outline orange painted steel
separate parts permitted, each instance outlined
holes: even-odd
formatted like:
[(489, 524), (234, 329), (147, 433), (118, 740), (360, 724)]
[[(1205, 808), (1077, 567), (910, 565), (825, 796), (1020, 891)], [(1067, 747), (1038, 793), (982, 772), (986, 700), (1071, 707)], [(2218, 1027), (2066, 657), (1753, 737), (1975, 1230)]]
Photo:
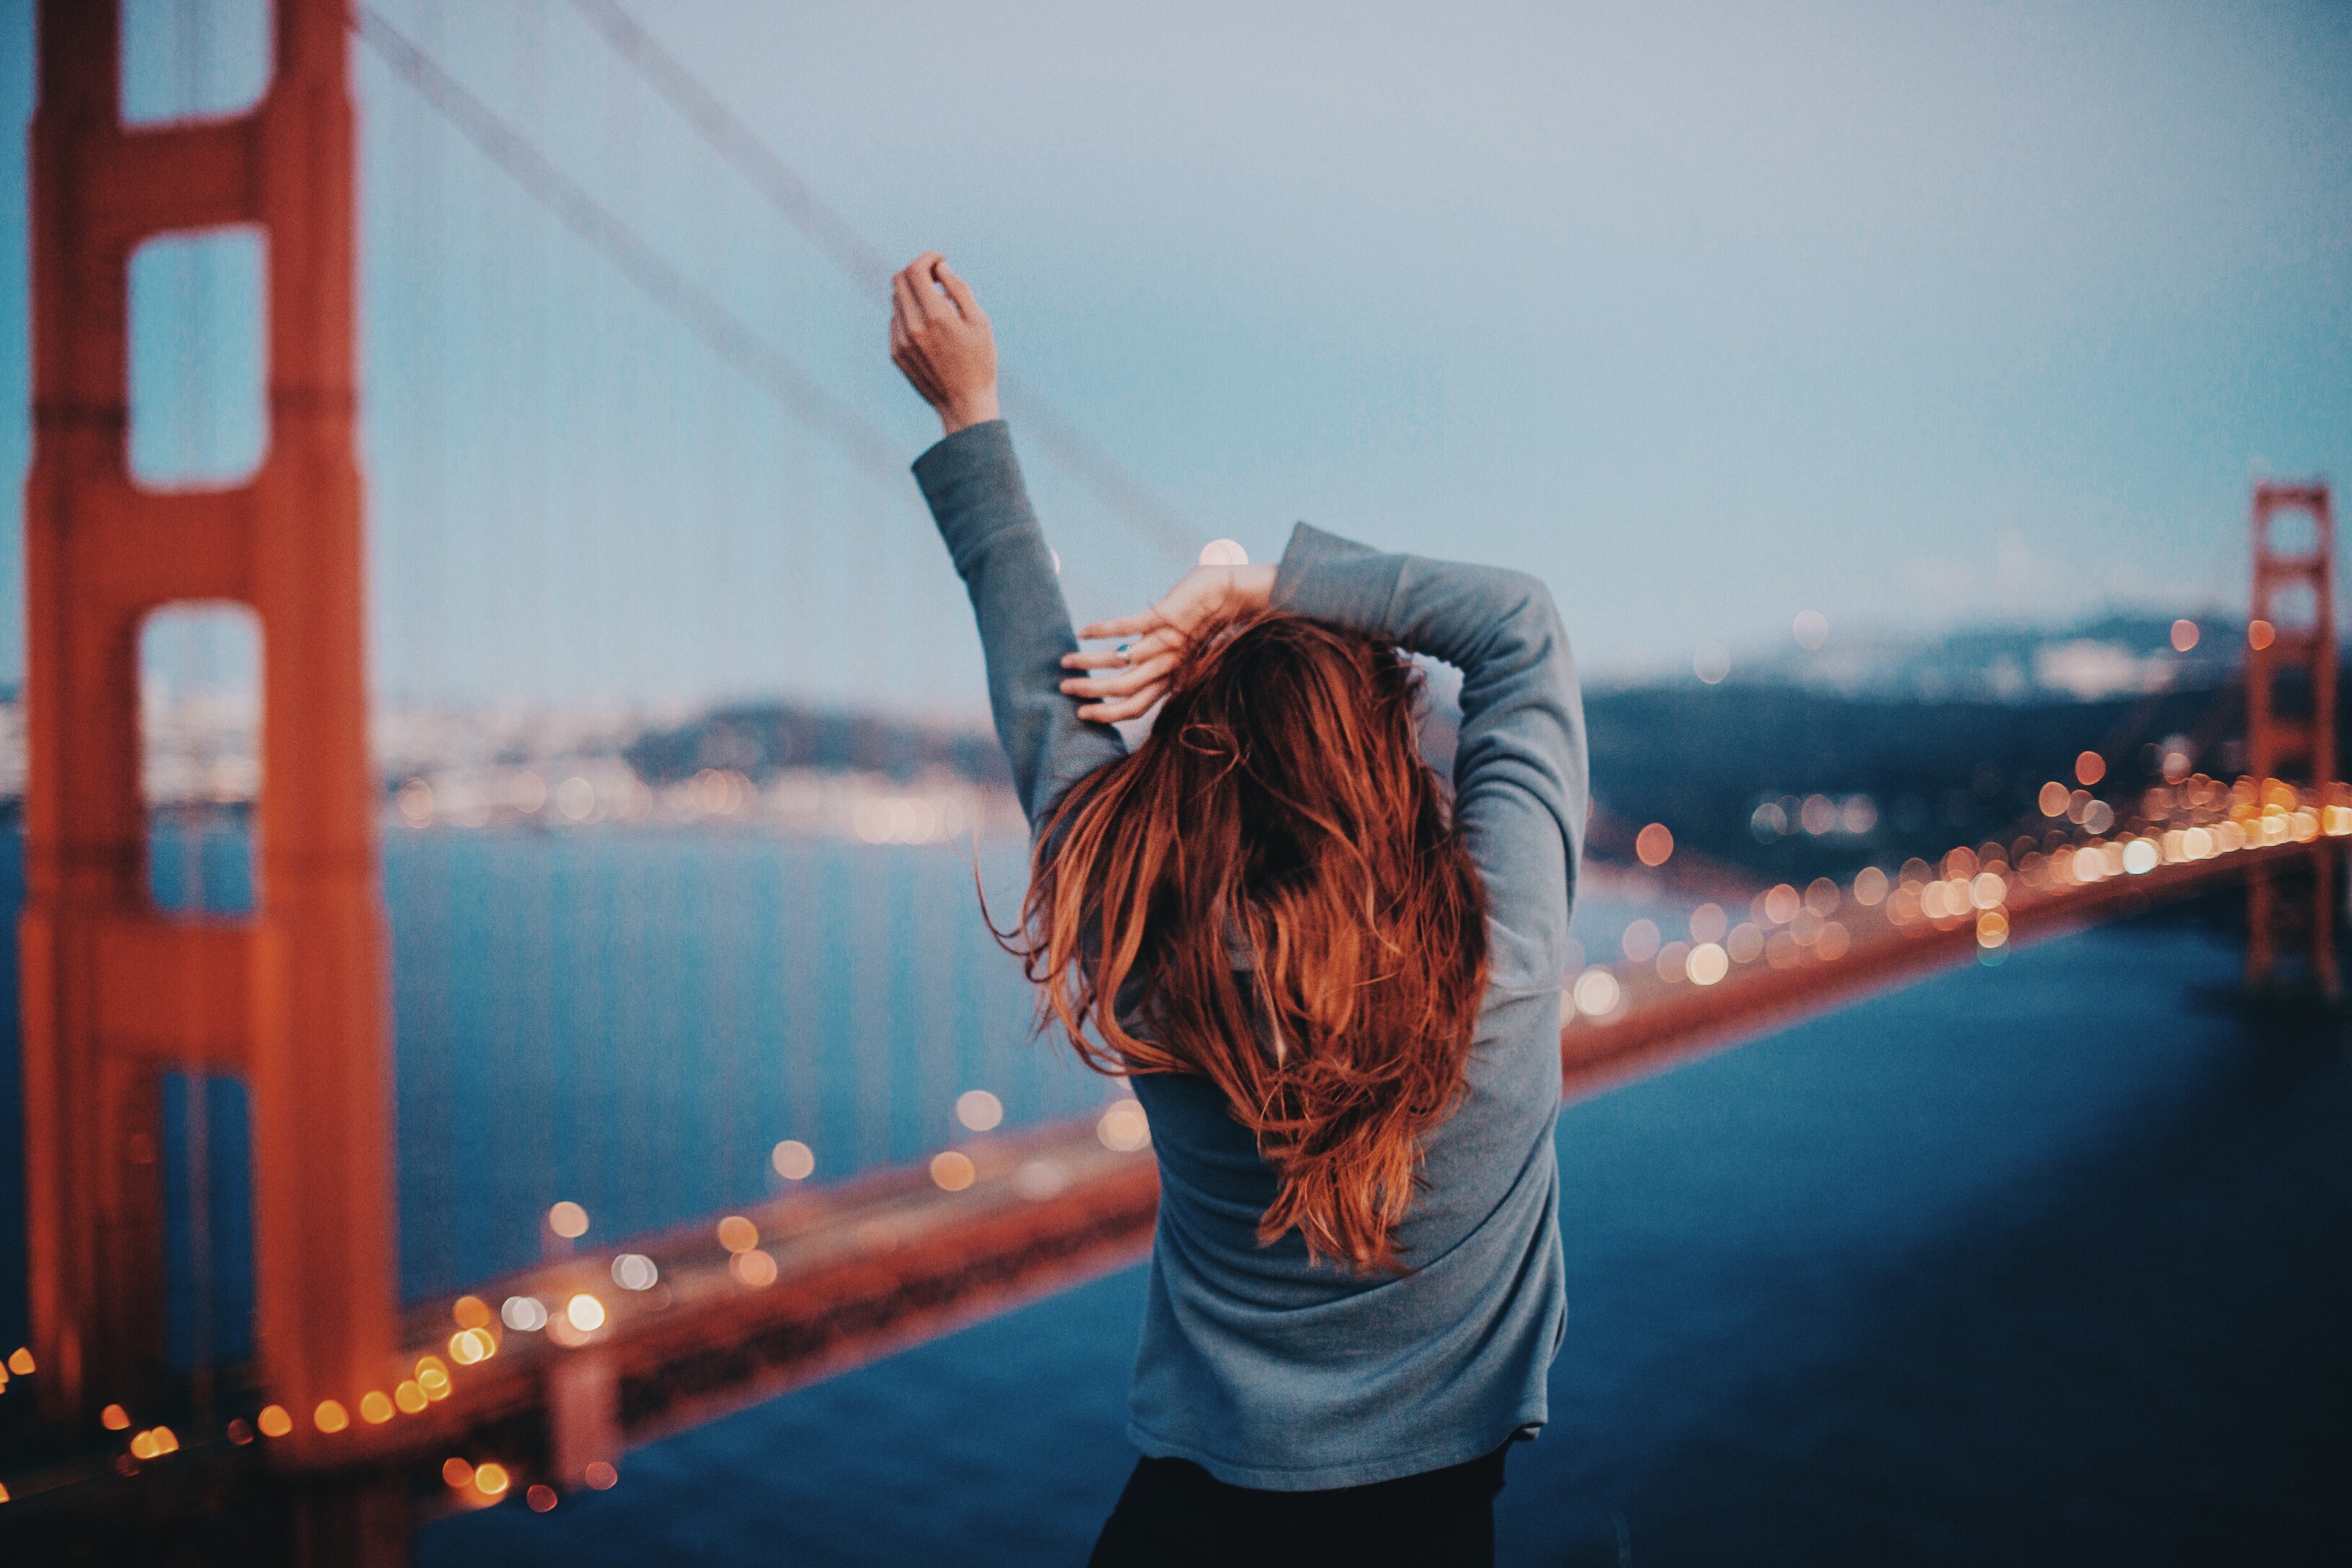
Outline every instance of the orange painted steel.
[[(2246, 670), (2248, 768), (2254, 777), (2308, 784), (2336, 777), (2336, 644), (2332, 589), (2333, 527), (2330, 491), (2326, 482), (2294, 484), (2261, 481), (2254, 488), (2252, 509), (2252, 621), (2270, 635), (2250, 635)], [(2334, 942), (2334, 858), (2321, 856), (2313, 866), (2310, 900), (2289, 904), (2270, 875), (2250, 876), (2247, 985), (2258, 991), (2274, 984), (2283, 955), (2298, 950), (2317, 988), (2332, 1000), (2341, 990)], [(2286, 552), (2276, 549), (2272, 531), (2278, 517), (2299, 513), (2310, 518), (2314, 535), (2310, 550)], [(2277, 700), (2281, 675), (2298, 674), (2308, 683), (2308, 711), (2283, 716)], [(2289, 595), (2309, 594), (2308, 615), (2287, 615)]]
[[(395, 1343), (386, 989), (362, 673), (362, 489), (354, 454), (354, 134), (342, 0), (276, 0), (273, 80), (257, 107), (234, 117), (127, 129), (120, 113), (120, 20), (116, 0), (44, 0), (39, 10), (39, 101), (30, 138), (34, 456), (26, 489), (28, 671), (27, 901), (21, 927), (31, 1304), (43, 1401), (59, 1419), (150, 1397), (163, 1381), (159, 1078), (170, 1070), (236, 1072), (248, 1082), (252, 1102), (258, 1370), (270, 1396), (299, 1412), (374, 1387)], [(148, 898), (137, 658), (142, 622), (160, 605), (222, 600), (250, 606), (263, 626), (263, 788), (256, 822), (257, 912), (242, 921), (164, 918)], [(134, 484), (128, 465), (128, 268), (133, 249), (153, 236), (226, 226), (257, 227), (266, 244), (268, 452), (249, 481), (217, 490), (158, 491)], [(304, 1421), (294, 1457), (318, 1441)]]

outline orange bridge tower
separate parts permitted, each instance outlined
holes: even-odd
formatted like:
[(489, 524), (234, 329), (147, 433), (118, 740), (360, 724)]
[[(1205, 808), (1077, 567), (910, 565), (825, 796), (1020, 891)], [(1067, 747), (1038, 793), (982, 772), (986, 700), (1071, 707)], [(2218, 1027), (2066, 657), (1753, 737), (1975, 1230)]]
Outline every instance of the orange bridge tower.
[[(2325, 787), (2337, 777), (2336, 728), (2337, 653), (2332, 589), (2333, 529), (2329, 488), (2324, 482), (2284, 483), (2258, 481), (2252, 503), (2252, 592), (2247, 666), (2247, 768), (2263, 788), (2275, 779), (2307, 788)], [(2282, 980), (2282, 960), (2293, 956), (2307, 963), (2310, 982), (2331, 1001), (2341, 993), (2334, 946), (2334, 856), (2320, 856), (2314, 863), (2309, 900), (2291, 899), (2267, 871), (2250, 873), (2247, 983), (2250, 990), (2271, 990)], [(2306, 548), (2282, 547), (2275, 532), (2280, 520), (2298, 517), (2309, 521)]]
[[(362, 671), (362, 491), (354, 454), (354, 133), (343, 0), (275, 0), (273, 80), (249, 112), (134, 129), (121, 120), (119, 0), (42, 0), (30, 160), (34, 451), (26, 503), (28, 640), (27, 905), (21, 924), (31, 1310), (47, 1411), (62, 1421), (163, 1388), (163, 1256), (159, 1080), (168, 1071), (241, 1075), (252, 1102), (257, 1369), (269, 1395), (295, 1415), (284, 1453), (298, 1460), (322, 1446), (316, 1411), (381, 1385), (395, 1340), (387, 1006)], [(257, 912), (237, 920), (165, 917), (148, 898), (137, 655), (142, 622), (161, 606), (192, 601), (249, 605), (263, 627), (263, 784), (256, 821)], [(128, 463), (128, 267), (132, 249), (152, 237), (233, 226), (259, 231), (266, 250), (267, 456), (251, 479), (226, 489), (159, 491), (134, 484)]]

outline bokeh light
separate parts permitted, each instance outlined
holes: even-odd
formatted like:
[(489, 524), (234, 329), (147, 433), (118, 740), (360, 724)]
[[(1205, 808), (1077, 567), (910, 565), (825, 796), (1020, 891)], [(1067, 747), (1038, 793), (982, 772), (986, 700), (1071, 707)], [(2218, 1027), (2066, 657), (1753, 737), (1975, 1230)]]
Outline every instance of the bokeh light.
[(1097, 1140), (1108, 1149), (1120, 1152), (1136, 1152), (1150, 1142), (1148, 1119), (1139, 1103), (1130, 1100), (1120, 1100), (1106, 1110), (1097, 1121)]
[(1653, 868), (1662, 867), (1674, 853), (1674, 838), (1670, 830), (1662, 823), (1653, 822), (1642, 828), (1635, 837), (1635, 855), (1643, 865)]
[(576, 1239), (584, 1235), (589, 1227), (589, 1217), (584, 1208), (577, 1203), (567, 1200), (559, 1202), (551, 1207), (547, 1220), (549, 1229), (557, 1236), (568, 1239)]
[(960, 1095), (955, 1105), (956, 1119), (967, 1129), (976, 1131), (986, 1131), (996, 1128), (1003, 1120), (1003, 1108), (998, 1097), (988, 1090), (975, 1089)]
[(772, 1152), (771, 1163), (779, 1174), (788, 1181), (801, 1181), (812, 1174), (814, 1167), (814, 1153), (808, 1145), (796, 1140), (788, 1139), (778, 1142)]
[(945, 1150), (933, 1156), (929, 1163), (929, 1173), (934, 1183), (945, 1192), (960, 1192), (971, 1187), (976, 1179), (976, 1168), (968, 1155), (958, 1150)]
[(729, 1266), (730, 1272), (740, 1284), (756, 1289), (763, 1289), (773, 1284), (778, 1277), (778, 1266), (772, 1254), (757, 1248), (731, 1255)]
[(1586, 970), (1577, 980), (1572, 989), (1572, 998), (1578, 1009), (1588, 1016), (1603, 1017), (1614, 1013), (1622, 1001), (1622, 986), (1614, 974), (1605, 968), (1594, 967)]

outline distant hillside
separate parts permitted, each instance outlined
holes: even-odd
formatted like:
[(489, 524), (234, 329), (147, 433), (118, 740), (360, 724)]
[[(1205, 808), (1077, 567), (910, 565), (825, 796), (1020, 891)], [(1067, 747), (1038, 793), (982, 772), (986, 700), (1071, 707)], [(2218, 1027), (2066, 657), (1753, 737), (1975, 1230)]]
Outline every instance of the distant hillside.
[(1011, 786), (1010, 772), (993, 733), (986, 730), (923, 725), (872, 714), (843, 712), (774, 701), (744, 703), (718, 709), (675, 727), (645, 731), (623, 748), (623, 755), (640, 779), (654, 786), (677, 782), (707, 769), (733, 770), (762, 784), (785, 768), (875, 773), (904, 782), (934, 771), (950, 773), (980, 784)]
[(1711, 688), (1690, 684), (1588, 693), (1587, 711), (1595, 796), (1610, 815), (1627, 822), (1664, 821), (1682, 846), (1781, 879), (1939, 852), (1954, 844), (2044, 827), (2034, 797), (2047, 780), (2074, 784), (2075, 758), (2085, 750), (2099, 752), (2108, 770), (2095, 793), (2123, 805), (2161, 778), (2167, 752), (2198, 770), (2226, 776), (2242, 765), (2242, 700), (2233, 684), (2095, 701), (1930, 700), (1843, 694), (1799, 687), (1729, 683)]
[[(1621, 857), (1620, 828), (1662, 820), (1697, 856), (1775, 879), (1834, 873), (2047, 827), (2035, 796), (2053, 779), (2073, 785), (2078, 753), (2098, 752), (2107, 770), (2095, 793), (2124, 810), (2170, 765), (2230, 777), (2242, 768), (2242, 703), (2235, 671), (2241, 631), (2207, 657), (2181, 659), (2142, 645), (2169, 625), (2117, 620), (2042, 636), (2042, 646), (2063, 648), (2105, 628), (2119, 656), (2161, 665), (2165, 686), (2084, 700), (2040, 689), (1998, 697), (1982, 689), (1933, 697), (1901, 689), (1842, 690), (1832, 684), (1751, 676), (1708, 686), (1693, 679), (1588, 690), (1586, 701), (1595, 799), (1605, 814), (1593, 837), (1597, 854)], [(620, 752), (638, 778), (657, 788), (716, 768), (744, 773), (761, 785), (784, 770), (852, 771), (907, 781), (940, 772), (992, 787), (1009, 784), (1009, 772), (992, 731), (826, 710), (780, 700), (736, 704), (630, 739)], [(1946, 673), (1986, 659), (2025, 658), (2032, 647), (1998, 631), (1945, 638)], [(1444, 766), (1452, 740), (1441, 723), (1430, 748)], [(2352, 708), (2338, 731), (2352, 735)]]
[[(1800, 686), (1851, 695), (2021, 703), (2097, 700), (2182, 686), (2219, 686), (2233, 679), (2245, 647), (2243, 618), (2195, 622), (2195, 640), (2186, 651), (2175, 647), (2173, 617), (2148, 614), (2112, 613), (2062, 627), (1990, 623), (1930, 635), (1837, 630), (1816, 650), (1786, 640), (1763, 652), (1716, 652), (1717, 677), (1730, 685)], [(1681, 684), (1700, 684), (1695, 673)]]

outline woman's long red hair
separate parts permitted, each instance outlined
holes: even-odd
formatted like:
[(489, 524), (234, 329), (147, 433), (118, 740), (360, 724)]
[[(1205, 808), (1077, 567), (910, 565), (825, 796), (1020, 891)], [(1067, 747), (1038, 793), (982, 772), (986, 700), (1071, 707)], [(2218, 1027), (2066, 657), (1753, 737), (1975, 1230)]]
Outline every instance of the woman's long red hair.
[(1282, 612), (1258, 612), (1207, 627), (1192, 641), (1150, 737), (1129, 755), (1087, 776), (1058, 803), (1036, 841), (1021, 944), (1042, 1002), (1090, 1066), (1108, 1072), (1196, 1074), (1213, 1081), (1280, 1178), (1277, 1194), (1256, 1228), (1262, 1245), (1297, 1227), (1311, 1256), (1343, 1259), (1360, 1270), (1402, 1268), (1394, 1236), (1416, 1189), (1423, 1137), (1457, 1102), (1486, 970), (1482, 884), (1451, 821), (1447, 798), (1416, 746), (1412, 717), (1421, 676), (1395, 647)]

